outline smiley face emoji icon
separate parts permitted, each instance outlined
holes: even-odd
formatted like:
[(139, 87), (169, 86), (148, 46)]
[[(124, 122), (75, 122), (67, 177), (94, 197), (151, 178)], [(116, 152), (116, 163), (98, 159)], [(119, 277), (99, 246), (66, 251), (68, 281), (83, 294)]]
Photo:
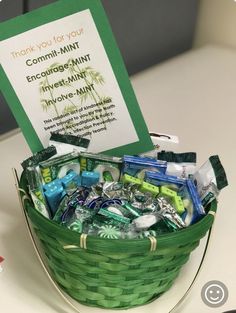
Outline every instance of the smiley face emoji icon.
[(228, 290), (227, 288), (222, 282), (218, 281), (210, 281), (204, 285), (202, 289), (201, 294), (202, 299), (205, 304), (211, 307), (219, 307), (221, 306), (227, 301), (228, 297)]

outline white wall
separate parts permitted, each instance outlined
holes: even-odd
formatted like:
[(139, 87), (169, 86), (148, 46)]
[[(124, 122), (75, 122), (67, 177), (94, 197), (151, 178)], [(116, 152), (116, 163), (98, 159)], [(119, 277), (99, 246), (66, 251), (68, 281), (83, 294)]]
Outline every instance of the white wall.
[(218, 44), (230, 46), (236, 48), (236, 1), (232, 0), (200, 0), (199, 12), (194, 43), (194, 47), (198, 47), (202, 46), (206, 44)]

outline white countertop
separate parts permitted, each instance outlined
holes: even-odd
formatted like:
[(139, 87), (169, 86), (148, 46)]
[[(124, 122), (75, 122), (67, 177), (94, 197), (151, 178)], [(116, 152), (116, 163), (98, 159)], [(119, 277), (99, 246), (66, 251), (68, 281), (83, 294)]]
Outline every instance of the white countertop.
[[(196, 151), (198, 155), (199, 166), (211, 155), (218, 153), (228, 175), (229, 185), (220, 195), (218, 209), (211, 242), (204, 266), (194, 287), (184, 303), (176, 312), (187, 313), (221, 312), (236, 308), (236, 251), (234, 241), (236, 237), (236, 206), (234, 197), (236, 193), (236, 141), (234, 137), (236, 133), (236, 90), (235, 86), (236, 78), (236, 51), (217, 47), (207, 47), (192, 51), (136, 75), (131, 80), (149, 129), (153, 131), (178, 135), (180, 140), (178, 151)], [(27, 233), (15, 190), (11, 168), (15, 167), (20, 170), (20, 162), (31, 154), (21, 133), (0, 142), (1, 183), (0, 188), (0, 255), (6, 259), (2, 264), (3, 270), (0, 274), (0, 300), (1, 312), (33, 313), (74, 312), (63, 301), (53, 288), (43, 271), (37, 259)], [(134, 313), (169, 312), (188, 287), (194, 275), (199, 264), (204, 246), (203, 240), (181, 272), (173, 287), (157, 300), (151, 304), (128, 310)], [(201, 289), (205, 283), (212, 280), (220, 280), (228, 287), (229, 293), (228, 300), (223, 307), (212, 309), (205, 305), (200, 298)], [(114, 311), (91, 308), (78, 304), (81, 313), (105, 312), (109, 313)]]

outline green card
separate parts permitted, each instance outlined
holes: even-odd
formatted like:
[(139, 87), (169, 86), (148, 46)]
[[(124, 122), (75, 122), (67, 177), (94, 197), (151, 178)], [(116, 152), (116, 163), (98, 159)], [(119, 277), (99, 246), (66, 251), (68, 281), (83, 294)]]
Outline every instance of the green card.
[(121, 56), (115, 41), (103, 8), (99, 0), (61, 0), (52, 4), (0, 24), (0, 87), (32, 151), (36, 152), (48, 145), (51, 132), (58, 132), (84, 136), (90, 139), (89, 152), (103, 152), (114, 155), (135, 154), (147, 151), (152, 149), (152, 143), (144, 120), (131, 85)]

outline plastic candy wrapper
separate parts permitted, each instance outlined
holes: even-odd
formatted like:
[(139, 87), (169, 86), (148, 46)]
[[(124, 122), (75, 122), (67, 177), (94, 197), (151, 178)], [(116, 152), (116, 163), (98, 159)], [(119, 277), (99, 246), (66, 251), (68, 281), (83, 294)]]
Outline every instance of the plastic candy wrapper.
[(35, 207), (39, 212), (47, 218), (50, 218), (51, 214), (46, 202), (45, 196), (44, 195), (42, 186), (38, 172), (35, 167), (28, 167), (26, 172), (27, 182), (28, 180), (29, 191)]
[(32, 156), (22, 162), (21, 164), (24, 170), (25, 169), (28, 167), (31, 167), (36, 166), (41, 162), (46, 160), (50, 158), (55, 155), (56, 155), (57, 152), (55, 147), (53, 146), (49, 146), (49, 147), (40, 151), (36, 153)]
[(80, 233), (85, 232), (88, 227), (88, 225), (92, 223), (94, 215), (95, 215), (95, 211), (91, 210), (88, 208), (77, 205), (76, 207), (73, 215), (68, 221), (64, 222), (67, 227), (72, 230), (76, 231)]
[(66, 194), (66, 193), (59, 179), (57, 181), (56, 179), (53, 183), (47, 184), (43, 186), (45, 198), (46, 198), (48, 205), (50, 209), (51, 216), (54, 216), (62, 199)]
[(113, 239), (118, 239), (123, 237), (122, 234), (121, 230), (116, 226), (107, 224), (108, 225), (101, 225), (98, 230), (97, 235), (102, 238)]
[(118, 198), (125, 201), (128, 201), (129, 197), (129, 196), (125, 190), (123, 188), (123, 184), (120, 182), (105, 182), (101, 187), (100, 191), (105, 197), (110, 198)]
[(61, 223), (61, 219), (63, 215), (63, 214), (66, 210), (68, 205), (69, 200), (69, 196), (67, 195), (65, 195), (64, 198), (62, 198), (57, 210), (55, 213), (54, 218), (53, 216), (53, 221), (60, 223)]
[(186, 227), (186, 225), (179, 215), (178, 215), (176, 211), (167, 200), (163, 197), (158, 197), (157, 200), (160, 209), (158, 212), (159, 216), (163, 218), (167, 225), (174, 230), (177, 230)]
[(78, 187), (78, 189), (70, 196), (68, 204), (73, 207), (76, 207), (76, 205), (84, 205), (84, 204), (86, 200), (89, 196), (91, 191), (91, 188), (82, 187)]
[(169, 188), (174, 190), (178, 190), (183, 186), (185, 185), (186, 181), (185, 179), (176, 177), (177, 176), (166, 175), (160, 174), (162, 173), (146, 172), (145, 177), (145, 181), (156, 186), (165, 186)]
[(72, 170), (70, 170), (67, 175), (66, 175), (60, 179), (60, 181), (63, 187), (68, 195), (72, 194), (78, 187), (79, 185), (80, 187), (82, 183), (81, 180), (81, 176), (77, 174), (77, 173)]
[(49, 145), (56, 147), (57, 155), (57, 156), (62, 155), (69, 153), (71, 153), (77, 151), (77, 152), (86, 151), (89, 145), (90, 141), (89, 139), (81, 137), (82, 136), (77, 136), (65, 134), (55, 133), (51, 133), (51, 136), (49, 141)]
[(54, 217), (55, 213), (57, 212), (59, 203), (60, 203), (62, 198), (66, 195), (71, 195), (81, 184), (80, 176), (75, 173), (74, 171), (70, 171), (67, 175), (60, 179), (56, 179), (49, 183), (43, 185), (43, 193), (47, 201), (50, 211), (52, 217)]
[(169, 199), (170, 202), (173, 206), (178, 214), (180, 214), (184, 213), (185, 209), (184, 204), (181, 198), (176, 191), (174, 191), (164, 186), (161, 186), (160, 189), (160, 195), (165, 197)]
[(81, 184), (82, 186), (91, 187), (91, 186), (96, 184), (98, 183), (100, 178), (100, 174), (96, 172), (83, 171), (81, 175)]
[(87, 233), (90, 235), (97, 236), (102, 238), (111, 239), (122, 239), (126, 237), (127, 230), (128, 228), (127, 224), (120, 223), (114, 220), (110, 220), (104, 216), (99, 215), (94, 217), (93, 222), (89, 225), (87, 225)]
[(186, 186), (183, 190), (183, 201), (185, 205), (187, 213), (184, 218), (184, 220), (187, 226), (197, 222), (198, 221), (203, 217), (205, 216), (205, 211), (201, 202), (201, 200), (197, 191), (197, 189), (193, 181), (189, 179), (186, 182)]
[(100, 207), (103, 201), (103, 198), (97, 194), (97, 193), (92, 190), (88, 193), (88, 196), (86, 197), (85, 198), (83, 205), (89, 208), (89, 209), (98, 210)]
[(212, 200), (218, 197), (220, 190), (227, 186), (228, 183), (225, 171), (222, 165), (218, 155), (214, 155), (209, 158), (200, 168), (199, 170), (194, 173), (193, 178), (195, 183), (202, 202), (205, 208)]
[(44, 183), (49, 183), (58, 178), (63, 178), (71, 169), (79, 175), (80, 175), (80, 170), (79, 157), (78, 152), (75, 152), (67, 154), (60, 156), (59, 156), (50, 160), (44, 161), (39, 163), (40, 170)]
[(109, 181), (117, 181), (120, 179), (122, 163), (122, 159), (117, 157), (112, 157), (100, 154), (86, 153), (81, 153), (80, 156), (80, 161), (81, 171), (95, 172), (99, 173), (100, 177), (99, 180), (100, 182)]
[(143, 214), (129, 203), (127, 203), (122, 206), (122, 210), (121, 211), (124, 216), (132, 218), (139, 217)]
[(143, 215), (133, 220), (133, 224), (137, 231), (138, 230), (144, 230), (149, 228), (153, 225), (157, 223), (160, 219), (161, 218), (154, 214), (145, 214), (147, 215)]
[[(161, 220), (157, 222), (157, 223), (152, 226), (151, 227), (148, 231), (150, 232), (154, 232), (153, 231), (157, 234), (155, 235), (160, 235), (168, 233), (174, 230), (168, 225), (167, 224), (164, 220), (165, 219), (159, 219)], [(144, 234), (140, 234), (140, 236), (143, 236)], [(145, 231), (143, 232), (145, 233)]]
[(142, 180), (136, 177), (130, 176), (132, 175), (124, 174), (122, 178), (123, 183), (126, 184), (140, 185), (142, 184)]
[(153, 185), (143, 181), (139, 189), (141, 192), (145, 193), (149, 193), (153, 195), (154, 196), (158, 195), (159, 193), (159, 187)]
[(107, 207), (107, 209), (108, 211), (119, 215), (131, 219), (138, 217), (140, 217), (142, 213), (131, 205), (132, 204), (127, 203), (122, 205), (121, 203), (115, 203)]
[(167, 164), (165, 161), (159, 161), (149, 158), (140, 157), (130, 156), (125, 155), (123, 159), (123, 174), (127, 174), (131, 176), (136, 177), (140, 179), (144, 179), (145, 173), (147, 171), (149, 171), (160, 172), (164, 174), (166, 172)]
[(98, 213), (99, 214), (100, 214), (114, 221), (121, 223), (128, 224), (130, 223), (130, 219), (114, 212), (110, 211), (109, 212), (109, 208), (105, 209), (101, 208)]
[(192, 176), (196, 170), (196, 152), (176, 153), (168, 151), (162, 151), (157, 153), (157, 159), (160, 160), (167, 161), (167, 168), (166, 173), (167, 175), (171, 175), (183, 178), (188, 178)]
[(65, 224), (74, 216), (75, 210), (77, 206), (83, 206), (91, 190), (91, 189), (86, 188), (82, 187), (78, 187), (76, 191), (73, 194), (66, 198), (66, 201), (64, 200), (65, 198), (63, 198), (59, 206), (59, 208), (55, 215), (56, 219), (60, 221), (61, 223)]

